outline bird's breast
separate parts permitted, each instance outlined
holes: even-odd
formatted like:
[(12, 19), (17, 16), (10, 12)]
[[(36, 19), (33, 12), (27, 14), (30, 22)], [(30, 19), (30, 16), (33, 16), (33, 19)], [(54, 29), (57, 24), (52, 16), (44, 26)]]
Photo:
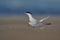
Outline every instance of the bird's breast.
[(42, 24), (38, 22), (37, 22), (30, 22), (28, 23), (32, 26), (38, 26)]

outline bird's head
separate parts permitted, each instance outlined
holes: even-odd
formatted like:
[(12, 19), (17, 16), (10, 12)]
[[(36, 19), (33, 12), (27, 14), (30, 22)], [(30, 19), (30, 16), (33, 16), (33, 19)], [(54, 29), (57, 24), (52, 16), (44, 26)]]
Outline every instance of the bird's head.
[(26, 14), (29, 15), (27, 14), (32, 14), (32, 13), (28, 11), (24, 13)]

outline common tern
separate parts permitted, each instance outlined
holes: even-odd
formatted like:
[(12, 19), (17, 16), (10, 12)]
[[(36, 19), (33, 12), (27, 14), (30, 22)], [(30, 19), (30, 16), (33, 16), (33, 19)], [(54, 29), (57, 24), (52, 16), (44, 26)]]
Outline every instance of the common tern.
[(24, 14), (28, 15), (29, 21), (28, 23), (30, 23), (28, 24), (34, 27), (41, 26), (48, 24), (46, 25), (49, 25), (50, 23), (47, 24), (47, 23), (44, 23), (44, 20), (46, 20), (50, 17), (49, 16), (44, 18), (40, 20), (35, 19), (31, 14), (31, 12), (27, 12)]

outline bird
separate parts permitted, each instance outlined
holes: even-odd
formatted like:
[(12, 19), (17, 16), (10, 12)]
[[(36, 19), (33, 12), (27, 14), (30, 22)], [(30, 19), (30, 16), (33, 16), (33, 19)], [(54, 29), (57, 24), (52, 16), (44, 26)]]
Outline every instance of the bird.
[(28, 24), (34, 27), (40, 26), (40, 27), (44, 25), (49, 25), (51, 23), (45, 23), (43, 22), (49, 18), (49, 16), (44, 18), (40, 20), (38, 20), (33, 17), (31, 12), (28, 11), (24, 14), (28, 15), (29, 20)]

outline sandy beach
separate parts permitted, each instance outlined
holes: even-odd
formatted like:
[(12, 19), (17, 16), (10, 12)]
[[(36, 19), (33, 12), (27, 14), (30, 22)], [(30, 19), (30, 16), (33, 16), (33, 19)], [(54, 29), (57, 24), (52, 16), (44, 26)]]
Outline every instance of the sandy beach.
[[(28, 23), (28, 17), (26, 16), (16, 16), (12, 17), (0, 17), (0, 40), (60, 40), (60, 16), (52, 16), (47, 20), (44, 22), (49, 22), (53, 24), (49, 25), (45, 25), (44, 27), (46, 27), (42, 30), (39, 29), (39, 27), (35, 30), (36, 29), (32, 29), (32, 27), (29, 27), (27, 23)], [(39, 16), (35, 17), (38, 19), (41, 19), (41, 17)]]

